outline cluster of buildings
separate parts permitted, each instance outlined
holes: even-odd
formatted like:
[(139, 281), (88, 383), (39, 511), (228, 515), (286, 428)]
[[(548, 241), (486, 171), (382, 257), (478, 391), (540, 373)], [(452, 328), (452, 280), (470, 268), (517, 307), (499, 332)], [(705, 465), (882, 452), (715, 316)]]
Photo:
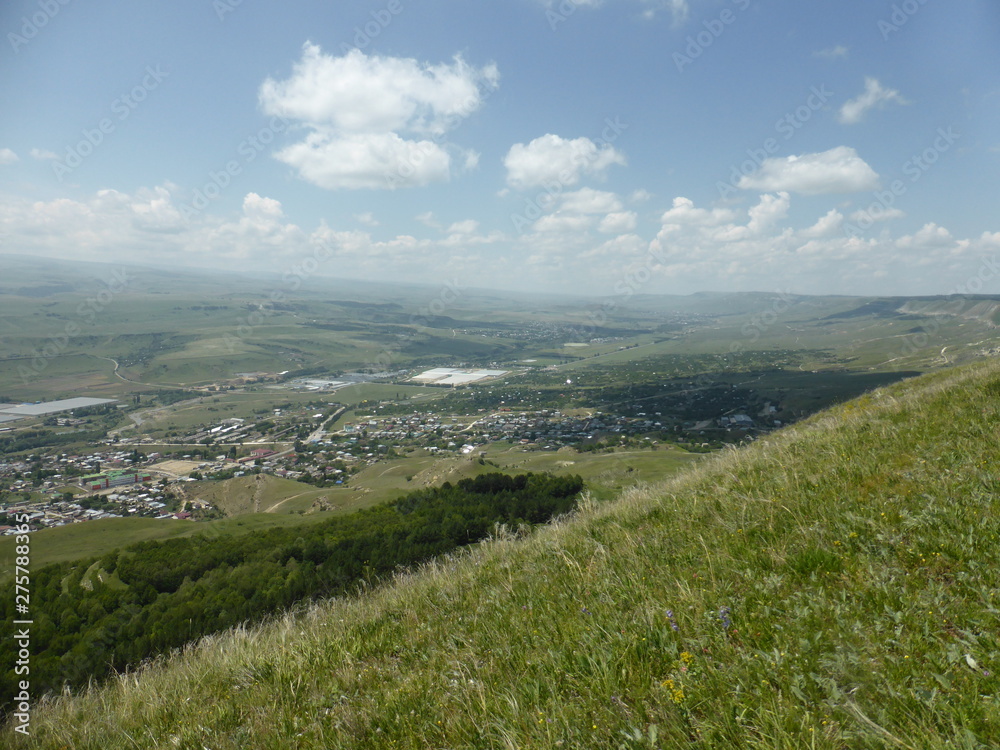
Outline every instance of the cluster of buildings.
[(562, 445), (596, 439), (603, 435), (616, 434), (639, 434), (663, 429), (661, 422), (644, 414), (637, 417), (626, 417), (597, 413), (590, 416), (571, 416), (556, 410), (543, 409), (534, 411), (514, 412), (509, 409), (502, 409), (467, 424), (451, 421), (443, 421), (435, 416), (415, 413), (405, 417), (393, 416), (367, 419), (344, 427), (343, 434), (348, 436), (359, 435), (368, 440), (376, 442), (375, 449), (386, 447), (376, 443), (406, 442), (412, 446), (427, 448), (433, 452), (439, 450), (454, 450), (461, 453), (470, 453), (479, 445), (496, 441), (508, 441), (545, 447), (552, 443)]
[[(147, 517), (160, 519), (181, 520), (191, 519), (191, 514), (182, 511), (176, 512), (170, 509), (176, 502), (165, 488), (155, 486), (135, 485), (104, 496), (100, 507), (85, 507), (92, 504), (79, 498), (71, 500), (62, 497), (47, 499), (40, 503), (13, 502), (0, 510), (9, 516), (27, 517), (33, 529), (50, 528), (98, 519), (125, 517)], [(16, 533), (12, 526), (4, 525), (0, 527), (0, 534), (5, 535)]]

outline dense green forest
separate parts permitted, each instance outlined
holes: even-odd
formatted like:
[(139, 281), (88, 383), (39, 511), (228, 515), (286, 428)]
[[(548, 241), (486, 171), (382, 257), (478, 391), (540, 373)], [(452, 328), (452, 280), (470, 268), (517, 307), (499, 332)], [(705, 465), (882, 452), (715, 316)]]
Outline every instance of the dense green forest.
[[(571, 509), (584, 483), (579, 476), (559, 477), (542, 474), (509, 475), (494, 473), (410, 493), (394, 502), (306, 527), (280, 528), (241, 536), (210, 539), (203, 536), (137, 544), (89, 561), (49, 565), (31, 573), (31, 685), (36, 694), (84, 684), (205, 635), (244, 622), (255, 622), (307, 599), (349, 593), (362, 581), (371, 582), (398, 569), (480, 540), (498, 524), (539, 524)], [(5, 714), (16, 691), (13, 666), (7, 667), (0, 686), (0, 708)], [(14, 665), (17, 644), (9, 637), (0, 644), (2, 664)], [(17, 619), (11, 596), (1, 604), (7, 622)]]

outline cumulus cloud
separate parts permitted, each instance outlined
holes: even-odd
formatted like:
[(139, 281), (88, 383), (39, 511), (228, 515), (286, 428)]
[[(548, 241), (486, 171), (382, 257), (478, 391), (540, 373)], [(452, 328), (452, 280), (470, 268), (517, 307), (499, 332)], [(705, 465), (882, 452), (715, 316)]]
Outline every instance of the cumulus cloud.
[(837, 209), (831, 209), (827, 214), (822, 217), (812, 226), (802, 232), (803, 237), (816, 238), (829, 237), (840, 231), (843, 225), (844, 217)]
[(884, 88), (876, 78), (866, 76), (865, 83), (865, 91), (859, 96), (844, 103), (841, 108), (839, 115), (839, 121), (844, 124), (858, 124), (870, 110), (876, 107), (882, 107), (891, 102), (902, 105), (909, 104), (897, 90)]
[(590, 188), (582, 188), (582, 189), (564, 194), (559, 202), (560, 210), (572, 213), (587, 214), (598, 214), (619, 211), (622, 207), (621, 202), (615, 193), (606, 191), (601, 191)]
[(853, 148), (841, 146), (819, 153), (766, 159), (755, 173), (742, 177), (737, 185), (742, 189), (757, 190), (771, 192), (784, 191), (809, 195), (836, 193), (847, 193), (877, 189), (879, 185), (878, 175), (857, 153)]
[(825, 59), (834, 59), (843, 58), (848, 56), (849, 50), (846, 46), (840, 45), (836, 45), (836, 46), (816, 51), (813, 53), (813, 57)]
[(8, 243), (10, 252), (78, 259), (99, 258), (107, 262), (175, 264), (179, 266), (234, 269), (236, 263), (283, 274), (310, 257), (324, 259), (318, 275), (410, 281), (438, 282), (442, 267), (457, 275), (466, 270), (469, 279), (482, 273), (485, 260), (475, 248), (493, 245), (505, 239), (501, 232), (480, 232), (477, 222), (469, 220), (454, 223), (448, 236), (436, 239), (399, 235), (378, 242), (366, 231), (336, 229), (323, 222), (310, 231), (288, 220), (279, 201), (265, 195), (248, 192), (238, 213), (222, 216), (206, 212), (182, 213), (183, 199), (174, 186), (159, 186), (128, 193), (105, 189), (79, 200), (62, 198), (50, 201), (0, 200), (0, 223), (17, 244)]
[(514, 188), (523, 189), (550, 184), (569, 186), (577, 185), (585, 175), (602, 176), (611, 165), (626, 165), (625, 155), (609, 144), (599, 146), (588, 138), (566, 139), (554, 134), (546, 134), (526, 144), (518, 143), (511, 147), (503, 160), (507, 171), (507, 184)]
[(416, 220), (428, 227), (436, 229), (442, 229), (442, 225), (435, 217), (434, 213), (431, 211), (427, 211), (415, 216)]
[(468, 219), (459, 222), (455, 222), (448, 227), (447, 232), (450, 234), (455, 234), (470, 235), (476, 232), (479, 227), (479, 222), (472, 219)]
[(955, 240), (947, 229), (934, 223), (927, 223), (914, 234), (901, 237), (896, 241), (897, 248), (906, 249), (928, 249), (949, 247), (955, 245)]
[(15, 152), (9, 148), (0, 148), (0, 165), (4, 165), (13, 163), (19, 161), (19, 158)]
[(57, 154), (51, 151), (37, 148), (32, 148), (29, 152), (30, 156), (39, 160), (53, 160), (59, 158)]
[(376, 240), (364, 229), (332, 227), (323, 222), (311, 229), (290, 222), (279, 201), (265, 194), (246, 193), (240, 211), (224, 214), (181, 212), (186, 194), (171, 184), (126, 193), (108, 188), (82, 198), (33, 201), (6, 196), (0, 202), (0, 221), (9, 252), (140, 264), (144, 261), (188, 267), (253, 268), (284, 274), (307, 258), (322, 258), (318, 275), (440, 284), (441, 268), (462, 283), (489, 283), (497, 288), (564, 288), (609, 295), (627, 280), (631, 269), (641, 269), (642, 288), (651, 292), (713, 290), (788, 289), (797, 293), (898, 294), (945, 293), (967, 281), (987, 259), (1000, 252), (1000, 231), (962, 240), (940, 225), (929, 223), (907, 236), (893, 236), (887, 228), (870, 236), (848, 234), (838, 209), (816, 214), (799, 228), (790, 221), (793, 195), (765, 194), (744, 210), (698, 206), (680, 196), (663, 215), (663, 223), (653, 240), (634, 233), (635, 214), (623, 209), (604, 212), (622, 202), (614, 193), (585, 189), (558, 197), (551, 213), (539, 219), (531, 232), (509, 236), (498, 230), (483, 229), (473, 218), (443, 223), (428, 213), (420, 216), (434, 228)]
[(244, 213), (247, 217), (270, 221), (281, 218), (284, 214), (280, 202), (274, 199), (260, 196), (256, 193), (252, 192), (245, 196), (243, 204)]
[(687, 226), (718, 226), (733, 221), (735, 217), (735, 212), (729, 209), (716, 208), (712, 210), (697, 208), (692, 200), (679, 196), (674, 199), (672, 208), (665, 212), (661, 217), (661, 221), (665, 229), (676, 228)]
[[(699, 208), (686, 198), (675, 199), (675, 207), (664, 214), (664, 224), (649, 246), (649, 268), (662, 283), (682, 284), (689, 289), (743, 290), (751, 288), (769, 290), (779, 285), (796, 293), (903, 294), (943, 293), (981, 266), (983, 254), (991, 251), (991, 242), (1000, 245), (1000, 233), (967, 240), (956, 239), (944, 228), (930, 223), (912, 235), (896, 239), (886, 232), (871, 237), (848, 236), (840, 210), (832, 209), (801, 230), (788, 225), (789, 196), (761, 196), (761, 201), (741, 216), (732, 214), (727, 222), (718, 211)], [(923, 268), (919, 274), (900, 275), (900, 268)]]
[(304, 139), (277, 152), (275, 157), (295, 168), (303, 179), (328, 189), (396, 188), (424, 185), (449, 179), (458, 164), (463, 170), (476, 166), (478, 154), (443, 141), (445, 134), (482, 107), (487, 95), (498, 86), (499, 74), (494, 64), (476, 68), (457, 55), (450, 63), (428, 64), (413, 59), (367, 55), (356, 48), (339, 57), (326, 54), (315, 44), (305, 43), (301, 59), (294, 65), (292, 75), (286, 80), (265, 79), (258, 92), (262, 112), (297, 122), (310, 130)]
[(296, 168), (302, 178), (320, 187), (331, 189), (372, 189), (420, 186), (448, 180), (451, 170), (451, 157), (445, 149), (432, 141), (415, 141), (403, 139), (395, 133), (337, 134), (316, 132), (310, 134), (301, 142), (287, 147), (276, 154), (278, 159)]
[(633, 231), (637, 224), (637, 216), (635, 212), (629, 211), (615, 212), (607, 214), (600, 222), (598, 226), (598, 231), (607, 234), (618, 234), (627, 233)]

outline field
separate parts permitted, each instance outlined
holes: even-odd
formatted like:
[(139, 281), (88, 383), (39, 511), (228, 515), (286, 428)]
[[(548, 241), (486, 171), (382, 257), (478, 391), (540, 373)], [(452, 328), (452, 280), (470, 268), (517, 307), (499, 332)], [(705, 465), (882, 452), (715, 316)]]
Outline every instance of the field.
[[(313, 523), (324, 514), (307, 515), (270, 513), (241, 515), (237, 517), (198, 523), (186, 521), (139, 518), (118, 518), (69, 525), (34, 533), (31, 538), (32, 565), (37, 566), (98, 556), (127, 545), (143, 541), (168, 539), (179, 536), (203, 535), (207, 538), (223, 539), (227, 536), (249, 533), (274, 526), (290, 526)], [(0, 538), (0, 568), (13, 571), (14, 557), (13, 537)]]
[[(998, 352), (995, 337), (1000, 301), (990, 298), (883, 298), (805, 297), (776, 294), (696, 294), (684, 297), (637, 295), (625, 301), (467, 290), (443, 315), (422, 313), (439, 290), (314, 279), (280, 306), (269, 302), (275, 279), (52, 262), (43, 267), (27, 258), (7, 257), (0, 288), (0, 401), (35, 401), (82, 395), (119, 398), (121, 410), (73, 429), (37, 419), (13, 423), (5, 441), (29, 435), (28, 443), (0, 455), (0, 462), (36, 460), (39, 453), (72, 454), (107, 448), (92, 438), (98, 432), (144, 452), (212, 457), (257, 447), (288, 451), (338, 409), (344, 409), (326, 429), (333, 432), (363, 417), (419, 413), (466, 425), (502, 408), (531, 413), (544, 408), (582, 417), (604, 414), (657, 421), (646, 433), (657, 450), (637, 449), (636, 443), (609, 453), (578, 453), (571, 449), (532, 452), (495, 438), (472, 454), (487, 453), (483, 464), (466, 456), (434, 457), (418, 446), (398, 446), (403, 457), (377, 460), (342, 486), (319, 487), (274, 477), (259, 481), (248, 477), (184, 485), (232, 518), (186, 528), (134, 518), (104, 534), (104, 523), (37, 533), (39, 560), (72, 559), (124, 543), (210, 529), (232, 534), (273, 524), (308, 523), (322, 514), (347, 512), (395, 498), (411, 489), (451, 481), (492, 469), (580, 473), (603, 500), (637, 485), (658, 481), (699, 458), (669, 445), (680, 437), (717, 446), (745, 439), (716, 425), (720, 416), (746, 412), (769, 428), (775, 420), (785, 424), (917, 373)], [(412, 384), (412, 373), (434, 366), (488, 367), (511, 370), (505, 378), (457, 390)], [(206, 429), (232, 418), (274, 422), (271, 432), (231, 442), (206, 438)], [(378, 372), (380, 382), (359, 382), (330, 393), (296, 391), (288, 383), (297, 376), (372, 378)], [(38, 484), (3, 497), (43, 499)], [(125, 275), (129, 283), (108, 298), (108, 281)], [(0, 538), (0, 559), (10, 560), (11, 541)], [(600, 326), (593, 325), (597, 309), (605, 316)]]
[(265, 625), (219, 635), (97, 690), (52, 699), (32, 715), (36, 746), (87, 748), (161, 747), (266, 748), (280, 746), (292, 732), (299, 748), (367, 747), (374, 735), (382, 747), (732, 748), (736, 750), (986, 749), (1000, 736), (998, 613), (994, 600), (1000, 587), (1000, 497), (992, 468), (1000, 459), (994, 428), (1000, 418), (1000, 365), (990, 363), (934, 374), (863, 396), (749, 446), (712, 457), (656, 486), (629, 490), (611, 503), (585, 503), (575, 517), (523, 539), (501, 535), (476, 550), (432, 563), (358, 597), (331, 600)]
[[(32, 535), (32, 562), (37, 565), (94, 557), (130, 543), (198, 534), (217, 536), (247, 533), (270, 526), (307, 523), (392, 500), (414, 490), (498, 470), (513, 474), (529, 471), (550, 471), (557, 474), (580, 474), (601, 497), (611, 497), (619, 487), (655, 481), (698, 459), (698, 455), (674, 450), (587, 454), (525, 453), (518, 448), (500, 445), (490, 450), (486, 465), (468, 457), (439, 457), (420, 455), (374, 464), (353, 477), (349, 487), (318, 488), (295, 481), (267, 475), (239, 477), (227, 480), (197, 482), (181, 485), (185, 499), (210, 501), (226, 514), (226, 519), (198, 523), (138, 518), (109, 519), (39, 531)], [(13, 537), (0, 537), (0, 569), (12, 570), (15, 544)], [(171, 461), (175, 468), (198, 466), (195, 462)], [(313, 506), (322, 500), (323, 511)]]

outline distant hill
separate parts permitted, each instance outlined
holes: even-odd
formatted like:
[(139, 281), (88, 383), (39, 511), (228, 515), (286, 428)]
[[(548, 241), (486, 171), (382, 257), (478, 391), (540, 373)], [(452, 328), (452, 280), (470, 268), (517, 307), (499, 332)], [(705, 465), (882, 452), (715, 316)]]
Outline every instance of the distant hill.
[(503, 532), (476, 550), (425, 567), (356, 598), (331, 601), (263, 627), (216, 636), (104, 688), (38, 706), (32, 716), (33, 747), (56, 748), (422, 748), (921, 748), (996, 748), (1000, 734), (1000, 449), (1000, 364), (994, 360), (909, 380), (837, 407), (744, 449), (728, 451), (667, 483), (631, 491), (609, 504), (586, 503), (574, 516), (525, 539)]

